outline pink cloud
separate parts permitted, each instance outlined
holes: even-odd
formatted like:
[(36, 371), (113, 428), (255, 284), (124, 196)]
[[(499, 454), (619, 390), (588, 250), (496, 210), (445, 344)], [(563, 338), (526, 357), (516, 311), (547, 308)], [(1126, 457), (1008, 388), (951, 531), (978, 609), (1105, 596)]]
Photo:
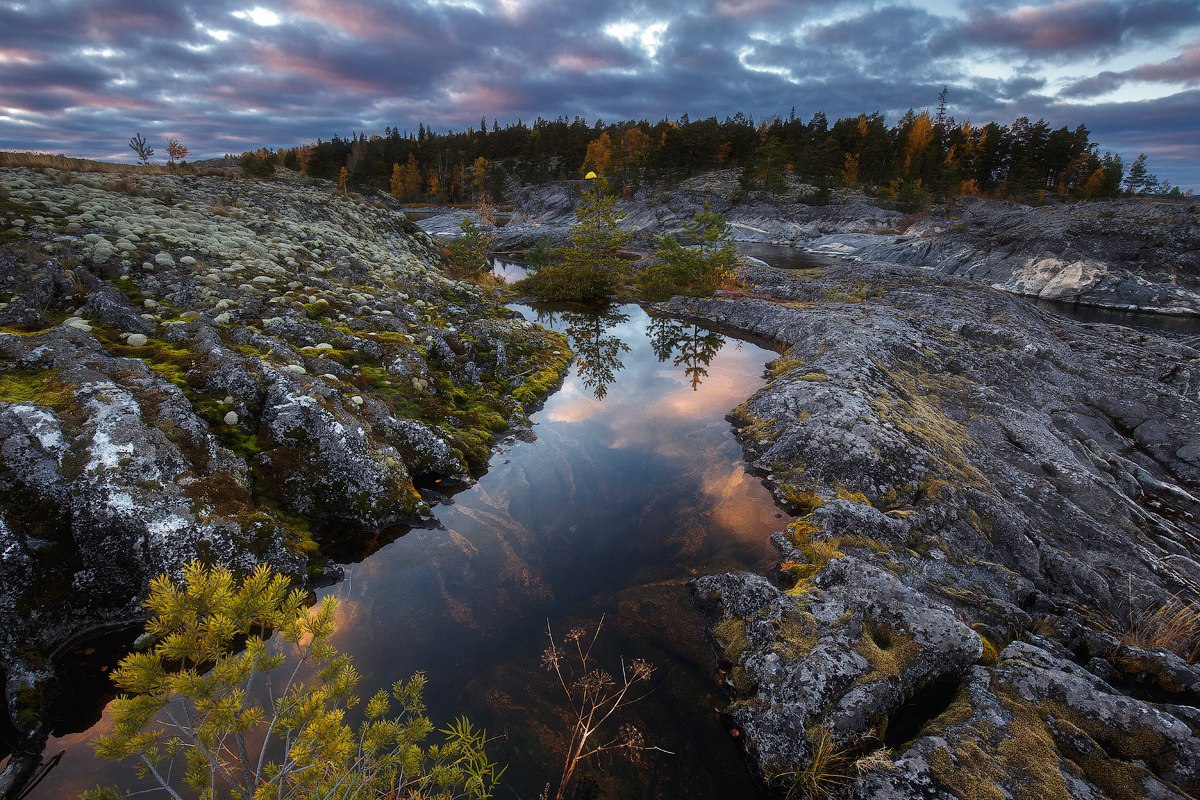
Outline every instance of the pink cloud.
[(726, 17), (733, 18), (756, 17), (771, 14), (782, 9), (790, 7), (788, 3), (783, 0), (718, 0), (714, 9), (720, 14)]
[(301, 76), (316, 83), (319, 87), (350, 93), (369, 93), (379, 91), (386, 87), (381, 83), (342, 73), (335, 65), (322, 62), (318, 56), (292, 51), (281, 45), (269, 44), (263, 46), (259, 52), (259, 63), (265, 72)]
[(25, 48), (13, 47), (0, 47), (0, 63), (10, 62), (33, 63), (43, 62), (45, 58), (43, 54), (35, 50)]
[(1200, 40), (1197, 40), (1179, 56), (1163, 62), (1141, 65), (1129, 71), (1128, 75), (1133, 78), (1146, 81), (1178, 82), (1190, 84), (1200, 81)]
[(343, 0), (292, 0), (289, 9), (292, 13), (302, 16), (327, 28), (332, 28), (349, 37), (360, 39), (377, 40), (409, 35), (403, 26), (399, 24), (396, 16), (383, 14), (379, 10), (360, 3)]
[(1121, 36), (1120, 14), (1114, 5), (1100, 0), (1060, 0), (1045, 6), (1023, 5), (1001, 13), (986, 9), (975, 10), (965, 27), (978, 40), (1006, 44), (1030, 50), (1057, 52), (1115, 44)]
[(460, 108), (477, 109), (489, 116), (506, 114), (520, 108), (521, 100), (519, 95), (507, 88), (474, 83), (448, 89), (447, 93), (453, 105)]
[(614, 60), (603, 55), (592, 53), (567, 52), (557, 54), (552, 61), (553, 66), (557, 69), (576, 72), (586, 72), (596, 70), (610, 69), (619, 65)]

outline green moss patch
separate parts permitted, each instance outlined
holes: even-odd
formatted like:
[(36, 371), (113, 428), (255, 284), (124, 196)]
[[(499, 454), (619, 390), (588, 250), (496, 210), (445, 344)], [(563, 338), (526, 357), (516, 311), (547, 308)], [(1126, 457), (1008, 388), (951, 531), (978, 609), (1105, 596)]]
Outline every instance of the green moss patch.
[(15, 403), (27, 403), (44, 406), (57, 410), (64, 410), (73, 403), (75, 388), (62, 382), (59, 371), (55, 369), (18, 369), (0, 372), (0, 402)]

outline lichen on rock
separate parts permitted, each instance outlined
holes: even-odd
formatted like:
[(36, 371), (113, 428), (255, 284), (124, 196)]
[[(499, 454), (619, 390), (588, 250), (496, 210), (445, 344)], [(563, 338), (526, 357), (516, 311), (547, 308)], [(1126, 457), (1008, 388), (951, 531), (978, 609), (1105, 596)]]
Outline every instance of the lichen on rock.
[[(1131, 620), (1145, 609), (1200, 601), (1200, 504), (1196, 430), (1200, 430), (1199, 353), (1184, 340), (1054, 317), (1018, 299), (971, 284), (904, 267), (831, 263), (818, 278), (758, 266), (745, 269), (754, 297), (675, 298), (664, 311), (773, 339), (783, 351), (766, 385), (733, 414), (750, 465), (800, 519), (774, 537), (782, 565), (777, 581), (741, 573), (694, 581), (697, 599), (711, 612), (731, 680), (731, 715), (761, 775), (785, 793), (796, 776), (827, 767), (833, 748), (842, 794), (853, 797), (1004, 797), (1195, 796), (1199, 745), (1194, 707), (1200, 668), (1167, 651), (1142, 649), (1123, 640)], [(871, 302), (830, 301), (828, 287), (852, 280), (870, 282)], [(730, 655), (721, 631), (744, 627), (746, 644)]]
[(0, 431), (0, 662), (5, 675), (34, 674), (37, 657), (93, 626), (135, 619), (148, 578), (197, 558), (245, 569), (263, 561), (299, 578), (325, 569), (316, 535), (350, 537), (395, 524), (427, 524), (433, 495), (423, 495), (420, 486), (450, 475), (464, 482), (485, 468), (496, 433), (527, 424), (526, 407), (542, 399), (565, 370), (569, 355), (563, 337), (526, 323), (481, 289), (444, 277), (436, 247), (389, 202), (333, 196), (328, 185), (290, 176), (271, 182), (185, 175), (74, 174), (52, 170), (0, 169), (0, 187), (33, 210), (18, 239), (5, 240), (0, 257)]

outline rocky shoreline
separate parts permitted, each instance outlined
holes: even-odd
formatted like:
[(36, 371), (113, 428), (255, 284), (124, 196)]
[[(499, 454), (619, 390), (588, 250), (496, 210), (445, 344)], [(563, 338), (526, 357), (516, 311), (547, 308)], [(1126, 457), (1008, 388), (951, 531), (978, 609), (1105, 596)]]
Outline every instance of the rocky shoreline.
[(727, 712), (757, 770), (780, 791), (816, 797), (817, 787), (845, 797), (1189, 797), (1200, 792), (1200, 669), (1146, 635), (1147, 612), (1200, 598), (1200, 353), (1183, 343), (1115, 326), (1072, 323), (970, 282), (898, 265), (841, 264), (815, 276), (751, 266), (748, 296), (672, 300), (663, 311), (768, 337), (784, 349), (767, 385), (732, 414), (749, 464), (800, 519), (773, 539), (781, 554), (780, 575), (730, 574), (700, 578), (692, 584), (698, 600), (711, 613), (732, 700)]
[[(1153, 612), (1200, 600), (1200, 357), (1192, 341), (1053, 317), (1012, 294), (1163, 313), (1200, 314), (1200, 218), (1187, 204), (1140, 200), (1034, 209), (973, 199), (941, 214), (909, 218), (846, 193), (816, 208), (789, 197), (738, 192), (733, 171), (697, 177), (670, 194), (644, 193), (625, 203), (625, 223), (645, 249), (708, 202), (727, 216), (740, 240), (781, 243), (842, 257), (817, 271), (745, 266), (746, 292), (669, 301), (660, 311), (771, 342), (781, 350), (765, 386), (731, 414), (748, 463), (799, 521), (775, 535), (779, 574), (705, 576), (692, 583), (698, 602), (710, 613), (732, 702), (726, 713), (758, 773), (790, 796), (1001, 798), (1185, 797), (1200, 794), (1200, 668), (1152, 634)], [(571, 357), (563, 338), (517, 319), (480, 288), (444, 276), (438, 244), (383, 197), (369, 202), (285, 173), (273, 182), (182, 175), (90, 174), (0, 169), (0, 608), (0, 667), (19, 748), (40, 751), (55, 668), (51, 654), (84, 632), (135, 619), (147, 579), (197, 557), (245, 567), (264, 561), (298, 577), (319, 577), (336, 547), (369, 549), (392, 526), (427, 524), (430, 505), (486, 467), (494, 439), (528, 423), (527, 412), (557, 384)], [(523, 189), (497, 246), (508, 249), (567, 232), (577, 185)], [(457, 232), (459, 213), (420, 222), (433, 234)], [(0, 776), (0, 793), (37, 760), (25, 755)]]
[[(301, 579), (322, 575), (328, 564), (321, 551), (365, 541), (394, 526), (428, 524), (430, 504), (486, 467), (495, 437), (528, 424), (527, 411), (555, 387), (571, 358), (563, 337), (524, 322), (475, 285), (445, 278), (437, 245), (387, 202), (338, 196), (328, 184), (288, 176), (269, 182), (220, 177), (0, 169), (0, 604), (0, 663), (17, 750), (36, 754), (47, 733), (45, 714), (55, 675), (51, 654), (86, 631), (137, 618), (147, 579), (197, 558), (247, 568), (262, 561)], [(0, 795), (32, 760), (15, 757), (0, 781)]]

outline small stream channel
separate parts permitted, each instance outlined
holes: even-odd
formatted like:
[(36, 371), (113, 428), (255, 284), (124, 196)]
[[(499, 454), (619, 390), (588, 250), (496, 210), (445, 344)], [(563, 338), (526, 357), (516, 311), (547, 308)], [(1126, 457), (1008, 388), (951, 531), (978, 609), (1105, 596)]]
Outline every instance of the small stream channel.
[[(346, 563), (346, 579), (321, 591), (340, 598), (337, 644), (356, 659), (363, 697), (420, 669), (430, 677), (426, 698), (432, 720), (443, 724), (464, 713), (496, 739), (489, 752), (508, 767), (497, 798), (535, 798), (547, 783), (556, 784), (569, 720), (565, 703), (540, 663), (548, 623), (560, 638), (571, 626), (604, 624), (597, 644), (601, 666), (619, 675), (619, 659), (643, 658), (657, 666), (646, 696), (617, 721), (637, 724), (649, 742), (673, 753), (649, 753), (638, 767), (621, 760), (589, 763), (578, 798), (757, 798), (758, 788), (716, 710), (725, 705), (703, 621), (685, 585), (691, 577), (729, 570), (768, 571), (776, 558), (768, 536), (788, 524), (759, 480), (746, 474), (726, 413), (760, 387), (772, 350), (671, 320), (654, 318), (632, 304), (599, 311), (513, 306), (527, 318), (568, 334), (577, 359), (563, 385), (533, 417), (536, 441), (505, 441), (482, 479), (435, 508), (440, 529), (408, 531), (357, 563)], [(68, 755), (35, 792), (34, 798), (70, 797), (99, 783), (131, 784), (132, 768), (95, 760), (84, 743), (108, 724), (107, 713), (96, 727), (49, 742), (47, 756), (65, 747)]]

